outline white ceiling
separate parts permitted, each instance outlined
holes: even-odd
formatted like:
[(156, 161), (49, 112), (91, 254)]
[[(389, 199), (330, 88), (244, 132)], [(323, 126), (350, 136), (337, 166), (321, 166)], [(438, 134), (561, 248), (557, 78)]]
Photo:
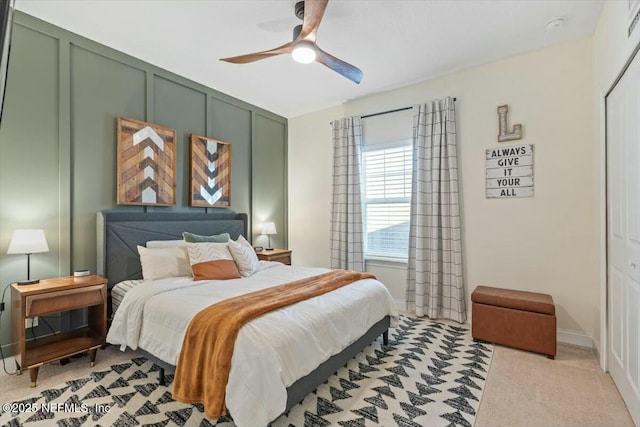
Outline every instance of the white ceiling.
[[(293, 13), (294, 0), (142, 0), (16, 0), (16, 7), (29, 14), (188, 78), (286, 117), (292, 117), (374, 93), (403, 86), (469, 67), (589, 35), (593, 32), (604, 0), (330, 0), (318, 34), (318, 45), (324, 50), (364, 70), (364, 80), (358, 85), (317, 63), (304, 65), (293, 62), (288, 54), (244, 65), (225, 63), (217, 59), (276, 47), (291, 40), (293, 27), (300, 22)], [(545, 30), (545, 22), (558, 15), (567, 18), (566, 25), (552, 30)]]

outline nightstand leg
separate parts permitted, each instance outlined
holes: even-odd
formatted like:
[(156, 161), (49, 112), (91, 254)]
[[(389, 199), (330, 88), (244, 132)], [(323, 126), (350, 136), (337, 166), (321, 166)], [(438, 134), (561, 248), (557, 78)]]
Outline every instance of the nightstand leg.
[(95, 362), (97, 351), (97, 347), (89, 350), (89, 353), (90, 367), (94, 367), (95, 366)]
[(39, 371), (39, 366), (29, 367), (29, 371), (31, 382), (31, 388), (35, 388)]
[(164, 386), (166, 385), (165, 378), (165, 372), (164, 368), (160, 368), (159, 371), (159, 379), (158, 384), (162, 386)]
[(22, 375), (22, 370), (20, 364), (19, 365), (16, 361), (16, 370), (15, 372), (17, 376)]

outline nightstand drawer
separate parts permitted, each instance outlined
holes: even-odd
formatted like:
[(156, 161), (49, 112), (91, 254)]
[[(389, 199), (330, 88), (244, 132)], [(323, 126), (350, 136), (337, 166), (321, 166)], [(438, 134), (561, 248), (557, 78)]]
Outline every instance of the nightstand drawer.
[(103, 304), (104, 300), (103, 291), (106, 285), (95, 285), (85, 287), (54, 292), (32, 295), (26, 297), (26, 317), (32, 317), (76, 309), (79, 308)]
[(284, 249), (273, 249), (269, 250), (264, 250), (256, 253), (259, 260), (278, 262), (288, 265), (291, 265), (291, 255), (292, 251)]
[(282, 254), (284, 255), (274, 256), (270, 257), (269, 261), (279, 262), (287, 265), (291, 265), (291, 255), (289, 254)]

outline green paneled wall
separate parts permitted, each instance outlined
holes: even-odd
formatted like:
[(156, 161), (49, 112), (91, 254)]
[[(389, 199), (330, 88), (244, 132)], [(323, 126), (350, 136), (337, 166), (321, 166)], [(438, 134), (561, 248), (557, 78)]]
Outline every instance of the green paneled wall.
[[(59, 153), (66, 147), (60, 141), (58, 130), (59, 114), (58, 96), (59, 92), (59, 41), (54, 37), (16, 25), (13, 31), (14, 42), (12, 50), (10, 73), (8, 77), (13, 83), (6, 88), (5, 104), (0, 132), (0, 286), (4, 289), (10, 281), (26, 279), (26, 256), (5, 254), (14, 228), (43, 228), (46, 234), (49, 248), (49, 253), (35, 254), (31, 257), (32, 277), (40, 274), (57, 275), (61, 272), (60, 259), (65, 258), (67, 242), (58, 232), (70, 210), (68, 206), (62, 206), (60, 194), (60, 183), (64, 181)], [(7, 310), (3, 313), (0, 335), (2, 345), (9, 342), (10, 311), (7, 303)], [(58, 327), (57, 321), (51, 321), (53, 327)], [(8, 289), (5, 303), (10, 295)], [(39, 52), (35, 56), (28, 52)]]
[[(250, 211), (252, 203), (251, 196), (251, 175), (244, 172), (251, 169), (251, 142), (252, 138), (251, 123), (252, 112), (226, 101), (210, 96), (211, 116), (211, 137), (226, 141), (234, 141), (232, 148), (232, 187), (231, 202), (237, 211), (244, 212)], [(232, 127), (224, 126), (231, 121), (235, 122), (239, 126)]]
[[(158, 124), (176, 129), (177, 145), (177, 158), (184, 161), (177, 161), (177, 176), (183, 177), (182, 182), (177, 184), (176, 193), (177, 206), (163, 209), (164, 210), (184, 210), (189, 204), (189, 179), (190, 133), (206, 135), (207, 125), (207, 113), (206, 106), (207, 94), (189, 87), (158, 76), (154, 76), (153, 83), (153, 119), (148, 119)], [(184, 114), (185, 111), (194, 113), (190, 114)], [(196, 210), (202, 208), (190, 208)]]
[[(256, 112), (254, 122), (255, 139), (252, 148), (252, 157), (261, 161), (254, 163), (252, 181), (255, 220), (253, 230), (254, 234), (259, 234), (261, 230), (261, 224), (266, 220), (274, 221), (278, 234), (270, 237), (272, 246), (278, 248), (286, 247), (285, 233), (280, 233), (280, 230), (286, 230), (286, 215), (279, 215), (280, 212), (286, 212), (287, 201), (286, 196), (286, 125)], [(267, 248), (267, 236), (260, 236), (259, 243)], [(276, 171), (284, 171), (281, 173), (273, 173)]]
[[(279, 232), (272, 240), (277, 247), (286, 247), (286, 148), (287, 122), (284, 118), (64, 30), (18, 11), (15, 21), (3, 120), (0, 126), (0, 285), (24, 279), (26, 274), (26, 256), (5, 254), (13, 231), (18, 228), (44, 228), (51, 252), (32, 255), (32, 277), (53, 277), (70, 274), (74, 269), (96, 269), (96, 212), (109, 208), (143, 211), (143, 206), (116, 206), (116, 121), (118, 116), (125, 116), (173, 128), (177, 134), (177, 204), (172, 207), (147, 207), (148, 211), (214, 211), (189, 207), (189, 134), (194, 133), (232, 142), (232, 209), (249, 214), (254, 243), (261, 244), (260, 227), (264, 220), (275, 221)], [(10, 340), (8, 303), (0, 330), (0, 342), (5, 350)], [(63, 324), (82, 324), (83, 316), (76, 314)], [(38, 334), (49, 333), (42, 325), (37, 330)], [(51, 319), (54, 328), (58, 327), (57, 319)]]
[(122, 62), (116, 61), (87, 49), (71, 44), (70, 49), (70, 93), (71, 145), (72, 171), (71, 177), (72, 231), (72, 261), (73, 269), (90, 269), (95, 273), (96, 254), (95, 235), (90, 233), (95, 228), (96, 212), (114, 206), (116, 198), (116, 146), (116, 120), (119, 115), (145, 120), (145, 71)]

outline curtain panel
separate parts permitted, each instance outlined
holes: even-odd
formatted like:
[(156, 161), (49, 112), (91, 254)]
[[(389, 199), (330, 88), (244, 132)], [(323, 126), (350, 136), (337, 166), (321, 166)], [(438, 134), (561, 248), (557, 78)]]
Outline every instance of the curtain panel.
[(363, 233), (360, 179), (360, 166), (362, 139), (362, 131), (361, 120), (358, 116), (332, 121), (333, 131), (334, 157), (333, 162), (333, 191), (331, 221), (331, 268), (347, 269), (357, 271), (364, 271), (363, 246)]
[(458, 194), (458, 180), (456, 136), (455, 101), (449, 97), (413, 107), (414, 120), (413, 139), (413, 160), (409, 247), (408, 273), (406, 301), (409, 307), (414, 302), (416, 315), (434, 318), (446, 318), (463, 323), (467, 317), (463, 278), (461, 227)]

